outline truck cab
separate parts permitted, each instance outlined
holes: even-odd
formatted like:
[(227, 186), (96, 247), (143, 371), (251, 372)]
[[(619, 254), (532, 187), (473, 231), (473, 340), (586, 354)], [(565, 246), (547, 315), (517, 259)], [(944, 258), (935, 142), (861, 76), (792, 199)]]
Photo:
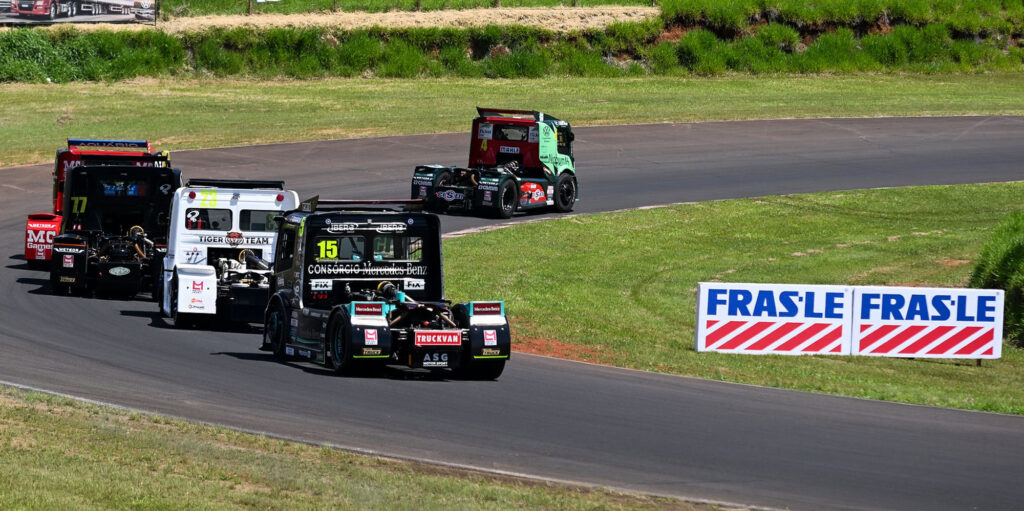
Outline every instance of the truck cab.
[(225, 321), (245, 323), (262, 321), (270, 290), (270, 263), (274, 258), (277, 235), (277, 219), (284, 211), (296, 209), (299, 201), (296, 192), (284, 189), (284, 181), (192, 179), (184, 187), (177, 190), (172, 200), (167, 254), (164, 259), (157, 297), (163, 315), (171, 318), (178, 328), (193, 326), (199, 318), (215, 316)]
[(453, 369), (458, 375), (475, 379), (497, 379), (510, 355), (510, 334), (503, 301), (474, 302), (454, 304), (444, 298), (440, 222), (436, 215), (417, 211), (422, 201), (322, 201), (316, 196), (283, 217), (279, 231), (270, 302), (266, 310), (263, 349), (280, 358), (295, 357), (317, 363), (344, 374), (388, 364), (436, 370)]
[(88, 159), (92, 165), (113, 164), (130, 164), (138, 166), (154, 166), (157, 159), (165, 160), (170, 164), (167, 152), (155, 153), (148, 141), (113, 140), (67, 139), (67, 148), (57, 149), (52, 176), (52, 212), (32, 213), (27, 217), (24, 258), (31, 264), (43, 265), (50, 260), (54, 236), (60, 231), (63, 215), (63, 202), (65, 175), (70, 170), (82, 164), (84, 158)]
[[(83, 155), (81, 164), (66, 171), (62, 201), (63, 219), (59, 236), (54, 237), (50, 269), (51, 288), (55, 294), (99, 292), (131, 297), (155, 283), (160, 261), (166, 249), (171, 196), (181, 185), (181, 170), (171, 168), (165, 154), (145, 156), (104, 156)], [(137, 165), (141, 161), (152, 166)]]

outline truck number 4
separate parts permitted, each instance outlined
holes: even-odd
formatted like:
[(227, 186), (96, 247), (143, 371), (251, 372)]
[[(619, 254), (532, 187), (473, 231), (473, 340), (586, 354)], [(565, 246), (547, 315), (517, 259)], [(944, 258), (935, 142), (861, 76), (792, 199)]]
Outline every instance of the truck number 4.
[(85, 212), (88, 197), (84, 196), (71, 196), (72, 204), (72, 214), (81, 214)]

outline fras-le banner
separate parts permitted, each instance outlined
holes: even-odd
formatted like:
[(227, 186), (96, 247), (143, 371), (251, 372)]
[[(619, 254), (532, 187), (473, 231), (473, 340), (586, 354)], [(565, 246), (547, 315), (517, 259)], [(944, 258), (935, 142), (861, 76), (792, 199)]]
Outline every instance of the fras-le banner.
[(712, 351), (751, 354), (787, 354), (791, 355), (812, 354), (850, 354), (850, 331), (853, 293), (851, 287), (833, 286), (767, 284), (698, 283), (697, 351)]
[(936, 288), (855, 287), (855, 310), (853, 328), (853, 354), (865, 356), (932, 358), (1000, 358), (1002, 342), (1004, 291), (998, 290)]

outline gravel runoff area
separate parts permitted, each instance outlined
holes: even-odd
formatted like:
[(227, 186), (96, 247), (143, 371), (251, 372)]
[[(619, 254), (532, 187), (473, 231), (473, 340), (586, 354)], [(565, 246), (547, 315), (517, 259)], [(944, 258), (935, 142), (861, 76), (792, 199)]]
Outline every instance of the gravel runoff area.
[[(602, 6), (598, 7), (488, 8), (458, 10), (370, 12), (332, 12), (288, 14), (218, 15), (176, 18), (156, 25), (157, 29), (167, 32), (201, 31), (209, 28), (246, 26), (260, 28), (287, 27), (331, 27), (345, 29), (363, 28), (377, 26), (388, 28), (417, 27), (466, 27), (494, 25), (518, 25), (542, 27), (557, 31), (567, 31), (602, 28), (613, 22), (638, 21), (659, 16), (660, 9), (653, 7), (621, 6)], [(153, 24), (75, 24), (78, 30), (138, 30), (153, 29)]]

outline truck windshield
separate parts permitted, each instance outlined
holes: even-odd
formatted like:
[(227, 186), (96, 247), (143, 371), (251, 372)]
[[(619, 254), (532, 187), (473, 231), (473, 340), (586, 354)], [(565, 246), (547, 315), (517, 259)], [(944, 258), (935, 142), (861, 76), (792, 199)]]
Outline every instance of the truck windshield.
[(278, 223), (273, 219), (283, 213), (278, 210), (242, 210), (240, 213), (239, 226), (240, 230), (245, 231), (268, 232), (276, 232), (278, 229)]
[(523, 142), (528, 140), (529, 132), (529, 128), (525, 126), (510, 125), (502, 126), (494, 126), (494, 140)]
[(315, 238), (314, 249), (314, 259), (318, 262), (324, 261), (329, 262), (335, 261), (339, 262), (350, 261), (358, 262), (363, 260), (364, 250), (364, 238), (361, 236), (323, 236)]

